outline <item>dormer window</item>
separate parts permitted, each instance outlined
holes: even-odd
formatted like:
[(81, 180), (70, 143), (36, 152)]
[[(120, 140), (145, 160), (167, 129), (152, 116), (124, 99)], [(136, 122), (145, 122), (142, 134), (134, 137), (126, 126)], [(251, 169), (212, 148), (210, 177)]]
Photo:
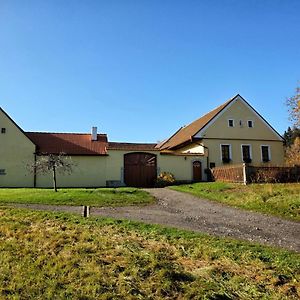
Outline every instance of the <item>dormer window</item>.
[(253, 121), (251, 120), (249, 120), (247, 121), (248, 125), (249, 128), (253, 128)]
[(6, 128), (1, 128), (1, 134), (5, 134), (6, 132)]
[(234, 120), (233, 119), (229, 119), (228, 122), (228, 127), (234, 127)]

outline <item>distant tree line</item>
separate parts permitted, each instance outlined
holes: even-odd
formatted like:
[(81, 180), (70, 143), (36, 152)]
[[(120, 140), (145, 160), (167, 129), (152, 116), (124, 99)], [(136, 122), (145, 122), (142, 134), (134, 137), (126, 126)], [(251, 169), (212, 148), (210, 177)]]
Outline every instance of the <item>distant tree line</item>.
[(284, 132), (283, 136), (285, 140), (285, 145), (286, 147), (290, 147), (294, 142), (297, 137), (300, 137), (300, 128), (295, 127), (291, 128), (290, 125), (287, 130)]

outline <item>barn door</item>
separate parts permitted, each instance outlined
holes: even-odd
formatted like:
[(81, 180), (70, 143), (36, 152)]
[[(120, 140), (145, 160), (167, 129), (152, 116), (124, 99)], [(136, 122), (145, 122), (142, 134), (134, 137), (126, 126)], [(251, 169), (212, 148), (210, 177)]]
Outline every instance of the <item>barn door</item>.
[(149, 153), (137, 152), (135, 153), (129, 153), (124, 155), (124, 181), (127, 186), (136, 187), (151, 187), (154, 185), (156, 177), (156, 155)]
[(202, 171), (201, 162), (199, 161), (194, 161), (193, 164), (193, 181), (198, 182), (202, 180)]

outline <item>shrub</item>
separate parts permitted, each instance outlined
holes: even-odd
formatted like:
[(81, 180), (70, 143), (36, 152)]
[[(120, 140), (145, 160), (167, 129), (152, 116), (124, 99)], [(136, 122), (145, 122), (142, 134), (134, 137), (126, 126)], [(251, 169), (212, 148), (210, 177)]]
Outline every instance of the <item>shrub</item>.
[(158, 187), (163, 187), (171, 185), (175, 183), (175, 178), (173, 174), (169, 172), (164, 172), (160, 173), (156, 180), (156, 182), (155, 186)]

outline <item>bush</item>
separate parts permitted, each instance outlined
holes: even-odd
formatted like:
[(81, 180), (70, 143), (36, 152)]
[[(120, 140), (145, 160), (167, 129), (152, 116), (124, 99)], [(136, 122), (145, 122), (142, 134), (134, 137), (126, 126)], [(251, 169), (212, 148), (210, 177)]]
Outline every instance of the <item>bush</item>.
[(169, 172), (164, 172), (160, 173), (156, 180), (156, 182), (155, 186), (158, 187), (165, 187), (171, 185), (175, 183), (175, 178), (173, 174)]

